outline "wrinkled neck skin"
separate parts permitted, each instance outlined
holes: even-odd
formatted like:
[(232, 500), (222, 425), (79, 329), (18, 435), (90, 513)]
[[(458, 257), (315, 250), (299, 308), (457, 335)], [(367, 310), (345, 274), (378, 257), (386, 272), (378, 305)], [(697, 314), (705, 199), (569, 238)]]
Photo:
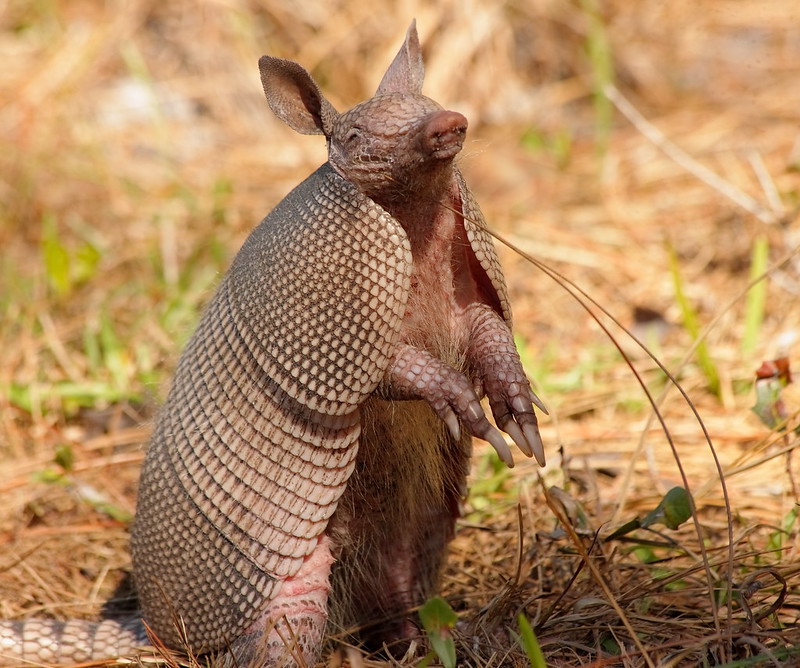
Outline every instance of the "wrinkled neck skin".
[(391, 198), (376, 198), (377, 202), (397, 219), (407, 232), (415, 262), (419, 262), (432, 250), (431, 246), (440, 237), (452, 240), (454, 219), (453, 208), (457, 185), (454, 177), (452, 159), (445, 164), (437, 166), (436, 170), (420, 170), (404, 191)]
[(408, 197), (395, 196), (378, 202), (402, 225), (408, 236), (414, 261), (409, 300), (401, 331), (401, 339), (405, 342), (433, 352), (450, 363), (457, 365), (458, 350), (464, 349), (467, 333), (462, 317), (465, 304), (469, 299), (462, 288), (471, 283), (463, 274), (464, 267), (459, 263), (460, 252), (464, 239), (460, 197), (452, 160), (447, 160), (445, 164), (439, 163), (436, 170), (422, 171), (406, 192), (414, 194)]
[(410, 239), (415, 261), (427, 252), (427, 241), (438, 234), (437, 229), (452, 202), (451, 193), (458, 188), (454, 176), (453, 158), (461, 151), (468, 124), (467, 119), (460, 113), (443, 109), (438, 103), (420, 94), (394, 92), (378, 95), (356, 106), (339, 117), (329, 136), (329, 162), (336, 171), (388, 211), (402, 224)]

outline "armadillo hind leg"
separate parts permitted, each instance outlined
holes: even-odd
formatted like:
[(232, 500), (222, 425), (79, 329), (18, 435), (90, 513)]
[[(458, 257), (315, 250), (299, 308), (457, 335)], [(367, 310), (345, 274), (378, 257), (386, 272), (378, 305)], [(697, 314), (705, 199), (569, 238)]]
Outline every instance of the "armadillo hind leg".
[(420, 635), (416, 608), (437, 591), (441, 569), (466, 487), (471, 440), (465, 430), (458, 441), (424, 401), (393, 402), (373, 398), (362, 407), (363, 425), (356, 468), (329, 528), (336, 562), (333, 566), (329, 631), (333, 637), (349, 636), (372, 652), (385, 646), (394, 657), (405, 654), (409, 640)]
[(40, 664), (62, 664), (83, 662), (137, 655), (150, 644), (141, 620), (137, 618), (128, 622), (109, 620), (94, 622), (82, 620), (60, 621), (45, 619), (34, 619), (0, 622), (0, 665), (11, 665), (23, 663)]
[(241, 636), (232, 643), (230, 651), (217, 656), (215, 665), (224, 667), (253, 668), (264, 666), (283, 668), (315, 666), (322, 647), (327, 619), (327, 601), (330, 588), (330, 575), (333, 558), (330, 551), (328, 538), (323, 535), (296, 575), (283, 581), (275, 596), (271, 599), (261, 617)]

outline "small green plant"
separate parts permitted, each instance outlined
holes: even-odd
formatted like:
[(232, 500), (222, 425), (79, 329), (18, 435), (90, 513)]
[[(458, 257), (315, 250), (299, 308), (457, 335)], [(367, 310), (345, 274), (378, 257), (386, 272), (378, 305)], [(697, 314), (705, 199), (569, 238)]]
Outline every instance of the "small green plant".
[(101, 253), (95, 246), (85, 239), (74, 249), (69, 248), (62, 239), (59, 230), (58, 222), (52, 213), (46, 213), (42, 220), (42, 232), (41, 251), (48, 284), (58, 298), (62, 298), (71, 293), (75, 287), (89, 280), (95, 276), (98, 264), (101, 258)]
[(611, 534), (607, 540), (611, 540), (620, 537), (640, 528), (646, 528), (656, 524), (662, 524), (673, 530), (678, 528), (692, 516), (690, 495), (684, 487), (676, 486), (669, 490), (664, 496), (656, 508), (649, 512), (643, 519), (635, 518), (626, 523)]
[(547, 664), (535, 633), (525, 615), (520, 613), (518, 617), (518, 623), (520, 634), (519, 641), (528, 658), (531, 668), (547, 668)]
[(424, 657), (420, 664), (420, 668), (428, 666), (437, 657), (445, 668), (456, 668), (456, 655), (455, 646), (452, 636), (452, 632), (458, 620), (457, 615), (446, 601), (440, 597), (435, 597), (428, 600), (419, 610), (420, 619), (431, 643), (432, 651)]

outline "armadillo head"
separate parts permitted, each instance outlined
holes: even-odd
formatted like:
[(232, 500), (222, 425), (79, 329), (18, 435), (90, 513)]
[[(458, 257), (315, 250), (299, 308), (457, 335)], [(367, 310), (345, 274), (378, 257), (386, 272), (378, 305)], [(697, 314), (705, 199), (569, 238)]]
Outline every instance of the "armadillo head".
[(336, 170), (376, 201), (387, 202), (434, 194), (441, 182), (449, 181), (453, 157), (461, 150), (467, 127), (467, 119), (459, 113), (445, 110), (433, 100), (418, 94), (402, 93), (389, 93), (377, 96), (355, 107), (341, 116), (335, 124), (329, 142), (329, 160)]
[(325, 98), (310, 74), (298, 64), (290, 61), (264, 56), (259, 62), (263, 86), (270, 106), (278, 116), (297, 131), (309, 134), (324, 134), (328, 140), (330, 162), (334, 169), (375, 200), (384, 203), (435, 196), (450, 182), (452, 160), (462, 147), (467, 127), (467, 119), (459, 113), (445, 110), (437, 103), (421, 94), (424, 71), (415, 22), (411, 23), (403, 45), (382, 79), (374, 97), (340, 115)]

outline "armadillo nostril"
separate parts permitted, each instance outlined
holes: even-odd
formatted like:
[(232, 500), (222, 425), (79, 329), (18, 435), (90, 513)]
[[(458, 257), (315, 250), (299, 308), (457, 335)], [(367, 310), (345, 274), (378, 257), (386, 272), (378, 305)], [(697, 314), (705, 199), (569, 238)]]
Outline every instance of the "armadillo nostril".
[(468, 124), (467, 120), (461, 113), (450, 111), (439, 111), (427, 117), (423, 138), (424, 147), (429, 154), (436, 158), (451, 158), (461, 150)]

